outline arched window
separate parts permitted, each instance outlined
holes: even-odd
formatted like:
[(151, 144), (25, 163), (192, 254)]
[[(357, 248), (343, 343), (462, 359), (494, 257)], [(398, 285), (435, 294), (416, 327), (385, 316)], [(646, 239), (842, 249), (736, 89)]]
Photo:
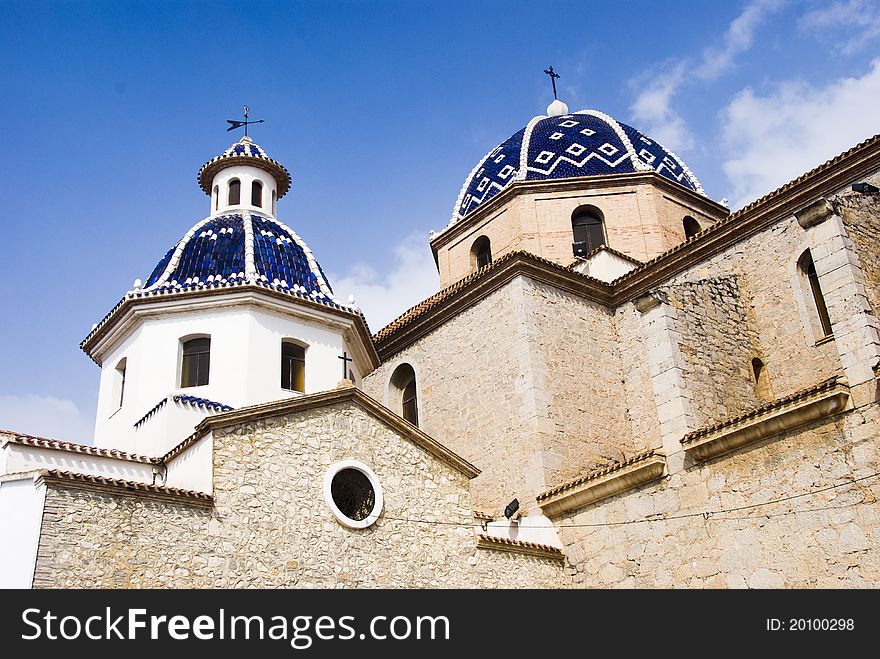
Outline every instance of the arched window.
[(117, 404), (116, 407), (121, 408), (123, 404), (124, 397), (127, 361), (127, 357), (120, 360), (115, 369), (115, 378), (116, 382), (115, 389), (116, 394), (115, 399)]
[(276, 191), (274, 190), (273, 189), (271, 197), (271, 201), (272, 205), (271, 210), (273, 216), (276, 215), (276, 202), (277, 200), (276, 195)]
[(408, 364), (401, 364), (393, 373), (391, 380), (392, 395), (397, 399), (399, 407), (399, 412), (403, 418), (417, 427), (419, 423), (418, 416), (418, 399), (415, 373), (413, 367)]
[(281, 385), (282, 389), (301, 392), (305, 390), (304, 384), (305, 380), (305, 348), (298, 344), (283, 340), (281, 348)]
[(821, 338), (831, 336), (832, 328), (830, 319), (813, 260), (810, 251), (806, 250), (798, 261), (798, 268), (806, 298), (812, 298), (813, 304), (813, 319), (814, 331), (821, 334)]
[(492, 261), (491, 244), (489, 238), (485, 236), (482, 236), (475, 241), (472, 247), (472, 259), (475, 269), (480, 269), (489, 265)]
[(188, 340), (183, 343), (183, 351), (180, 387), (190, 387), (207, 385), (209, 381), (210, 359), (210, 337), (205, 338), (196, 338)]
[(252, 182), (251, 197), (251, 205), (258, 207), (262, 207), (262, 182), (255, 180)]
[(215, 185), (213, 189), (213, 207), (215, 211), (219, 209), (219, 186)]
[(691, 238), (701, 231), (701, 228), (699, 224), (693, 217), (689, 216), (685, 216), (683, 219), (683, 226), (686, 240)]
[(240, 205), (240, 191), (241, 185), (239, 179), (231, 179), (228, 185), (228, 205)]
[(606, 244), (603, 218), (601, 212), (593, 206), (580, 206), (572, 213), (573, 247), (575, 255), (582, 256), (591, 252), (600, 246)]
[(773, 398), (770, 385), (769, 373), (763, 361), (759, 357), (752, 358), (752, 370), (754, 377), (756, 390), (756, 394), (763, 400), (769, 401)]

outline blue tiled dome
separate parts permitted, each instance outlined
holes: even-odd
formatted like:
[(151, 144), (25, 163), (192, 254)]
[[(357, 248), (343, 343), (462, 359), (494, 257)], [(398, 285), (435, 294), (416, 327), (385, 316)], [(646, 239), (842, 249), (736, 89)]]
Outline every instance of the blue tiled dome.
[(163, 257), (155, 267), (141, 290), (146, 293), (250, 283), (271, 286), (310, 300), (338, 306), (346, 306), (334, 298), (332, 290), (320, 266), (307, 246), (292, 230), (277, 220), (255, 213), (244, 212), (210, 217), (196, 224)]
[(653, 170), (695, 192), (703, 194), (703, 189), (695, 176), (676, 155), (639, 131), (598, 111), (584, 110), (570, 114), (536, 117), (524, 128), (499, 145), (480, 161), (466, 180), (458, 197), (450, 225), (463, 218), (493, 197), (513, 181), (562, 179), (586, 176), (628, 173)]

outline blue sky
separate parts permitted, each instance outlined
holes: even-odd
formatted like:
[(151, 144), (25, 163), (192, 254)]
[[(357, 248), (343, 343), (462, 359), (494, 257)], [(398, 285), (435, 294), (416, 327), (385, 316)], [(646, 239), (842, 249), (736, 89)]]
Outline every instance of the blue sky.
[(77, 347), (89, 330), (191, 225), (209, 213), (208, 200), (195, 184), (198, 168), (233, 142), (224, 125), (246, 102), (265, 123), (253, 129), (252, 137), (293, 173), (294, 188), (279, 204), (278, 215), (308, 242), (340, 295), (355, 294), (374, 331), (438, 287), (427, 245), (427, 231), (445, 227), (464, 177), (485, 153), (543, 111), (553, 96), (543, 69), (552, 64), (560, 74), (559, 95), (572, 109), (597, 108), (643, 130), (683, 156), (713, 199), (729, 198), (733, 209), (769, 191), (880, 130), (880, 0), (765, 0), (718, 2), (298, 2), (2, 2), (0, 9), (5, 162), (0, 197), (5, 254), (0, 264), (0, 301), (4, 314), (0, 355), (0, 427), (89, 443), (100, 371)]

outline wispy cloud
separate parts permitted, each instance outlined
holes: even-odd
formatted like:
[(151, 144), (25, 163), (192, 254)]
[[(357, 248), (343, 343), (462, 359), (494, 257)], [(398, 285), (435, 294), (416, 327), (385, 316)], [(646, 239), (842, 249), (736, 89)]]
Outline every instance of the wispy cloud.
[(380, 329), (409, 308), (436, 292), (439, 287), (439, 278), (426, 236), (412, 234), (393, 248), (394, 259), (392, 268), (386, 275), (380, 275), (374, 268), (362, 263), (355, 264), (348, 273), (341, 277), (331, 274), (329, 278), (338, 297), (344, 300), (350, 295), (355, 295), (355, 302), (362, 310), (373, 332)]
[(94, 418), (92, 414), (84, 414), (73, 401), (52, 396), (34, 395), (0, 395), (0, 429), (9, 430), (80, 443), (93, 444)]
[(631, 87), (640, 90), (631, 107), (634, 120), (649, 134), (667, 146), (679, 151), (685, 151), (694, 147), (694, 138), (682, 116), (675, 110), (674, 99), (682, 86), (697, 81), (709, 82), (718, 78), (732, 69), (738, 56), (746, 52), (752, 45), (756, 30), (771, 14), (782, 7), (786, 0), (752, 0), (729, 25), (720, 45), (704, 49), (698, 62), (694, 65), (691, 60), (681, 58), (669, 60), (658, 68), (654, 67), (633, 79)]
[[(837, 49), (845, 54), (852, 54), (880, 37), (880, 3), (875, 0), (838, 0), (828, 5), (824, 4), (819, 8), (809, 11), (799, 20), (798, 25), (800, 29), (820, 35), (825, 42), (835, 44)], [(833, 34), (835, 38), (829, 39), (829, 33)]]
[(714, 80), (731, 70), (734, 66), (737, 57), (749, 50), (753, 43), (756, 30), (771, 14), (777, 11), (785, 4), (785, 0), (753, 0), (745, 8), (729, 25), (720, 47), (709, 47), (703, 51), (700, 64), (695, 68), (695, 75), (702, 80)]
[(864, 76), (843, 78), (819, 88), (797, 81), (782, 81), (764, 95), (757, 94), (749, 87), (735, 96), (723, 112), (723, 139), (729, 155), (722, 167), (733, 187), (733, 206), (741, 206), (787, 182), (878, 131), (876, 113), (868, 110), (880, 106), (880, 59), (875, 59)]

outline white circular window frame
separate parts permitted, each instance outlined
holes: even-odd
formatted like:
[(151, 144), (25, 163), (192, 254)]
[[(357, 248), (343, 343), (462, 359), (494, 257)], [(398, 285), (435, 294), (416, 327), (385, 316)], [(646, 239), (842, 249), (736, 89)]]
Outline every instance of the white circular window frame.
[[(377, 476), (368, 465), (356, 460), (346, 459), (335, 463), (329, 467), (324, 479), (323, 490), (325, 501), (336, 518), (341, 524), (350, 528), (362, 529), (370, 526), (376, 522), (383, 510), (383, 492)], [(374, 491), (374, 507), (368, 516), (362, 520), (354, 520), (345, 515), (338, 507), (333, 499), (331, 487), (334, 476), (344, 469), (354, 469), (359, 471), (367, 477)]]

